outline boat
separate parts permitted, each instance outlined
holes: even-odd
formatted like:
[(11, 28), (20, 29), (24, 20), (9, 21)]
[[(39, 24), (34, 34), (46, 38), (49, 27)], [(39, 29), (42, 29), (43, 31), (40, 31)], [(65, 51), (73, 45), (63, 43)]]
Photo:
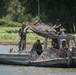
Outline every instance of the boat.
[[(37, 24), (37, 26), (31, 27), (30, 29), (37, 34), (44, 37), (45, 38), (45, 42), (43, 52), (41, 55), (39, 55), (34, 51), (30, 51), (32, 50), (28, 51), (27, 50), (24, 52), (17, 52), (13, 53), (15, 52), (5, 53), (0, 53), (0, 63), (3, 64), (8, 64), (19, 65), (32, 66), (47, 67), (76, 67), (76, 56), (73, 56), (72, 53), (72, 48), (73, 44), (75, 41), (75, 37), (70, 34), (66, 34), (62, 35), (62, 34), (59, 35), (54, 29), (50, 29), (50, 33), (48, 31), (47, 32), (45, 27), (44, 31), (41, 31), (37, 29), (37, 28), (38, 25), (42, 25), (44, 28), (44, 24), (40, 22), (41, 23)], [(67, 41), (67, 45), (69, 46), (69, 49), (66, 57), (60, 57), (59, 54), (59, 45), (62, 43), (60, 42), (64, 39), (68, 40)], [(52, 40), (53, 44), (53, 46), (50, 45), (50, 47), (48, 47), (47, 42), (48, 44), (48, 39)], [(50, 34), (51, 32), (53, 34)]]

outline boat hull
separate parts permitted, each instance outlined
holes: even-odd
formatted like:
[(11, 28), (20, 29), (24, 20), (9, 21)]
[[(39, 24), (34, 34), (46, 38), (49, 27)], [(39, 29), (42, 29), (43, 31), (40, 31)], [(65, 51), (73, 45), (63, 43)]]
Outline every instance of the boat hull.
[[(31, 60), (31, 58), (29, 54), (12, 54), (8, 53), (10, 54), (0, 54), (0, 64), (6, 64), (19, 65), (33, 66), (49, 67), (69, 67), (67, 66), (68, 58), (56, 58), (44, 60)], [(72, 67), (76, 67), (75, 64), (76, 66), (76, 58), (74, 57), (73, 56), (72, 61), (73, 59), (72, 64), (73, 62)]]

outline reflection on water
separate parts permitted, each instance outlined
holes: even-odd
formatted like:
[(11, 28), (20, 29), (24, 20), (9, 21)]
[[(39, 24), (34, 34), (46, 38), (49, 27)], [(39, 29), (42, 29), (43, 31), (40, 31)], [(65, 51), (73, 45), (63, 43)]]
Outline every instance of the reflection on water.
[[(47, 68), (43, 67), (39, 67), (25, 66), (21, 66), (7, 65), (0, 65), (0, 75), (76, 75), (76, 68), (48, 68), (46, 67)], [(14, 48), (14, 50), (18, 50), (17, 46), (11, 46), (13, 45), (8, 46), (10, 45), (6, 46), (0, 45), (0, 52), (9, 52), (10, 47), (11, 48)]]

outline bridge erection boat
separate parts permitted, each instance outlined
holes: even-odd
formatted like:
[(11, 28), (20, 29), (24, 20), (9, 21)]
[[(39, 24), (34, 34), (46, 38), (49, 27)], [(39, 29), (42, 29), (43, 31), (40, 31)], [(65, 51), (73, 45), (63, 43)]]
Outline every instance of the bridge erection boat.
[[(69, 34), (63, 34), (65, 35), (60, 34), (60, 35), (56, 33), (58, 32), (54, 31), (56, 30), (50, 27), (51, 26), (47, 26), (43, 23), (39, 22), (36, 22), (34, 27), (30, 27), (31, 30), (37, 34), (44, 37), (45, 38), (45, 42), (43, 52), (41, 55), (39, 55), (34, 51), (30, 51), (32, 50), (28, 51), (27, 50), (24, 52), (20, 52), (14, 53), (10, 52), (12, 53), (0, 53), (0, 63), (3, 64), (10, 64), (19, 65), (34, 66), (50, 67), (76, 67), (76, 50), (74, 50), (74, 54), (75, 53), (73, 56), (72, 52), (73, 54), (72, 49), (73, 44), (75, 41), (75, 37)], [(67, 44), (69, 48), (69, 50), (67, 52), (67, 56), (63, 57), (62, 58), (59, 54), (59, 50), (60, 44), (61, 44), (63, 39), (65, 39)], [(49, 38), (52, 42), (52, 47), (50, 43), (49, 48), (48, 45), (48, 40)], [(42, 28), (42, 29), (39, 28), (43, 27)]]

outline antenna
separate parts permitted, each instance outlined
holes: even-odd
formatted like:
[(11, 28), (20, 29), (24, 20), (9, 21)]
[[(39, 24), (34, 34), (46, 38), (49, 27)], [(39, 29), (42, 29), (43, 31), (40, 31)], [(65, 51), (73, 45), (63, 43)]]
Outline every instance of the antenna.
[(38, 1), (38, 16), (40, 20), (40, 0), (36, 0)]

